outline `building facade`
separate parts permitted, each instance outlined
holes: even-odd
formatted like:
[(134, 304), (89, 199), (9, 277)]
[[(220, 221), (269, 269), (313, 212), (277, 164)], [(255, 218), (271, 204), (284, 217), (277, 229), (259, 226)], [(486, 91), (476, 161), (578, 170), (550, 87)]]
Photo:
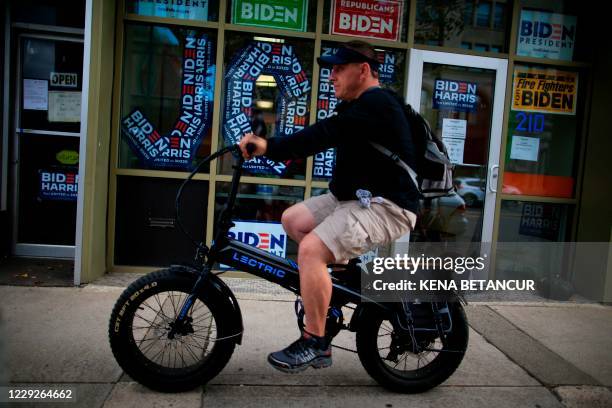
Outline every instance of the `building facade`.
[[(612, 196), (605, 152), (612, 145), (606, 132), (611, 48), (599, 43), (596, 12), (573, 1), (482, 1), (206, 0), (95, 0), (63, 2), (49, 0), (9, 2), (4, 7), (3, 55), (2, 232), (3, 248), (9, 255), (75, 258), (75, 284), (88, 282), (106, 272), (147, 270), (193, 258), (193, 248), (176, 226), (173, 195), (198, 160), (252, 130), (261, 135), (285, 137), (332, 114), (337, 103), (327, 70), (318, 66), (315, 58), (354, 38), (373, 43), (379, 55), (381, 84), (398, 92), (429, 121), (434, 132), (443, 139), (455, 167), (455, 195), (422, 203), (418, 226), (406, 240), (472, 243), (538, 243), (584, 241), (610, 242), (611, 211), (606, 203)], [(236, 238), (284, 256), (294, 257), (297, 249), (279, 225), (282, 210), (309, 197), (326, 192), (336, 154), (330, 150), (302, 160), (278, 163), (263, 159), (249, 162), (240, 190), (234, 232)], [(197, 174), (184, 199), (183, 215), (190, 233), (210, 245), (216, 220), (230, 190), (232, 158), (226, 155)], [(602, 297), (612, 289), (609, 261), (602, 260), (595, 269), (583, 272), (600, 284), (581, 289), (578, 276), (563, 270), (567, 254), (534, 251), (528, 254), (497, 250), (491, 275), (513, 274), (535, 278), (560, 275), (588, 296)]]

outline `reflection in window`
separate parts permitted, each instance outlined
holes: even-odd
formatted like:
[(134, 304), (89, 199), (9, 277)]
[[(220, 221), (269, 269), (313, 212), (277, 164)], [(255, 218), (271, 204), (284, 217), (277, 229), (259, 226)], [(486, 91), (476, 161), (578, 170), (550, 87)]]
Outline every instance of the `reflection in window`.
[[(432, 1), (418, 0), (417, 5), (415, 37), (415, 43), (456, 48), (466, 48), (465, 44), (472, 44), (476, 42), (487, 45), (487, 52), (493, 45), (506, 51), (507, 36), (505, 25), (507, 3), (503, 1), (477, 3), (473, 0)], [(496, 12), (494, 28), (491, 28), (493, 6)]]
[(470, 26), (473, 25), (474, 19), (474, 0), (466, 0), (465, 2), (464, 17), (464, 22), (466, 26)]
[(504, 27), (505, 13), (505, 9), (506, 5), (497, 3), (495, 5), (494, 20), (493, 27), (497, 29), (500, 29)]
[(476, 15), (476, 25), (482, 27), (489, 27), (490, 22), (491, 10), (491, 4), (488, 2), (480, 2), (478, 5)]

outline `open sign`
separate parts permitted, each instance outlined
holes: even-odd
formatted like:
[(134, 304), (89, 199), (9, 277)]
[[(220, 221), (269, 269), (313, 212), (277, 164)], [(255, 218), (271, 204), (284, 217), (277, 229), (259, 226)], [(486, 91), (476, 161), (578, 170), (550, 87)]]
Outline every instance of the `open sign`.
[(68, 73), (50, 72), (50, 86), (58, 87), (73, 88), (77, 88), (78, 78), (77, 73)]

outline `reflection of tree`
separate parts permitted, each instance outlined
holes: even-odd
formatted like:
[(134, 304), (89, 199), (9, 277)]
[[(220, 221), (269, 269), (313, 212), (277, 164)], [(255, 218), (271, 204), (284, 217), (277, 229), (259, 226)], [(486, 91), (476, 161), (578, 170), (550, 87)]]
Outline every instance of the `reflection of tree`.
[(466, 5), (466, 0), (429, 0), (425, 1), (421, 0), (417, 7), (417, 28), (416, 36), (426, 41), (431, 40), (437, 41), (438, 45), (443, 45), (445, 41), (458, 36), (464, 29), (464, 16)]

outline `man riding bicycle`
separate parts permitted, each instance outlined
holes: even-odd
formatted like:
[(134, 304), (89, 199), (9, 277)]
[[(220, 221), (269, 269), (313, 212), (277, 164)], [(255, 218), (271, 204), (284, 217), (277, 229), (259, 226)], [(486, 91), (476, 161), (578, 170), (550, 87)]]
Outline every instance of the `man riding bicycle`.
[[(325, 324), (332, 291), (332, 283), (326, 266), (331, 263), (343, 263), (366, 252), (371, 248), (392, 242), (415, 227), (419, 193), (408, 174), (368, 142), (373, 141), (393, 152), (410, 167), (415, 168), (415, 153), (409, 126), (396, 95), (380, 88), (378, 76), (379, 63), (372, 47), (363, 41), (352, 41), (339, 48), (335, 54), (318, 58), (318, 64), (332, 68), (330, 78), (337, 98), (342, 101), (336, 109), (337, 115), (322, 120), (289, 137), (261, 138), (251, 133), (244, 135), (239, 144), (243, 155), (247, 159), (265, 154), (270, 159), (280, 161), (307, 157), (332, 147), (336, 147), (336, 164), (330, 186), (330, 193), (310, 198), (287, 209), (282, 216), (282, 224), (289, 236), (299, 244), (298, 255), (301, 294), (305, 311), (305, 327), (301, 337), (285, 349), (270, 354), (267, 359), (273, 367), (286, 372), (299, 372), (310, 366), (317, 368), (331, 366), (331, 341), (325, 337)], [(250, 155), (246, 147), (250, 142), (257, 147)], [(358, 197), (357, 190), (362, 197), (364, 191), (371, 193), (371, 199)]]

